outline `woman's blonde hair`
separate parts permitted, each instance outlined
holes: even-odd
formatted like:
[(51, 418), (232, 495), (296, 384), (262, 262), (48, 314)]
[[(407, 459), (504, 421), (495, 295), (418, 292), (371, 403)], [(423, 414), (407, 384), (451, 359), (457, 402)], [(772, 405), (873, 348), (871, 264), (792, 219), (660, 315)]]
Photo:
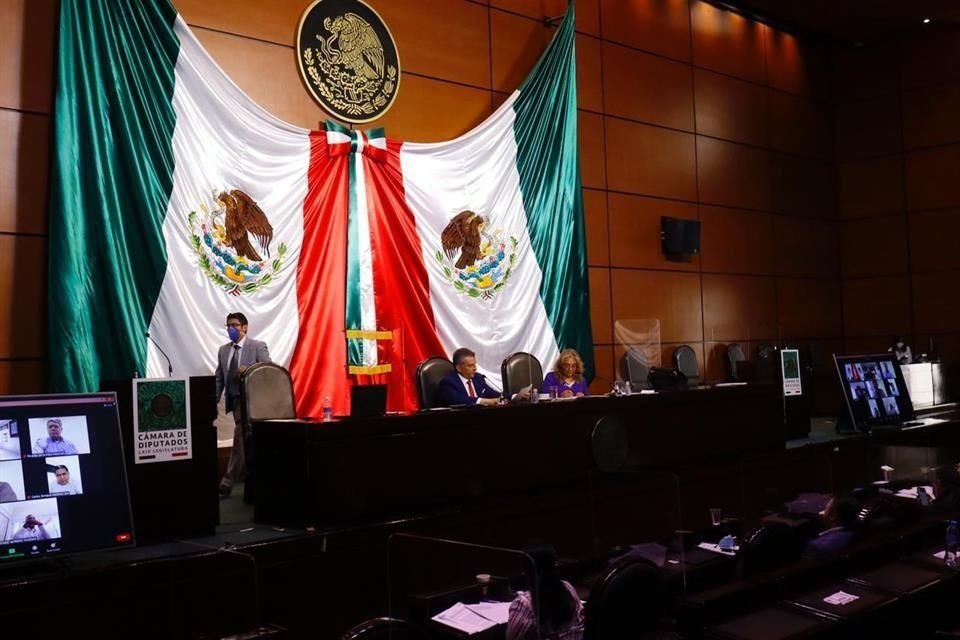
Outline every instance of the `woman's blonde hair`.
[(576, 362), (576, 369), (575, 378), (577, 382), (583, 379), (584, 369), (583, 361), (576, 350), (571, 348), (566, 348), (560, 352), (560, 353), (554, 364), (553, 371), (559, 375), (562, 371), (561, 365), (564, 360), (571, 358)]

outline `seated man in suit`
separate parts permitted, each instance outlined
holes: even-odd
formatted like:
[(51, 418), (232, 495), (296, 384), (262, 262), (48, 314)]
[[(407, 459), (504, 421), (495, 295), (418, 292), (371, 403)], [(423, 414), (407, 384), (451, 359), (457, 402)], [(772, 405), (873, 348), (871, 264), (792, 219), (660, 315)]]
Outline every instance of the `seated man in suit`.
[(477, 367), (475, 353), (468, 348), (460, 348), (455, 351), (452, 358), (456, 371), (449, 374), (442, 379), (436, 390), (435, 401), (435, 406), (470, 405), (497, 405), (501, 394), (486, 384), (485, 377), (477, 372)]
[(822, 514), (824, 529), (817, 537), (808, 542), (803, 555), (808, 558), (819, 558), (840, 553), (849, 545), (854, 535), (854, 529), (860, 507), (856, 499), (850, 496), (838, 497), (834, 496), (828, 502)]

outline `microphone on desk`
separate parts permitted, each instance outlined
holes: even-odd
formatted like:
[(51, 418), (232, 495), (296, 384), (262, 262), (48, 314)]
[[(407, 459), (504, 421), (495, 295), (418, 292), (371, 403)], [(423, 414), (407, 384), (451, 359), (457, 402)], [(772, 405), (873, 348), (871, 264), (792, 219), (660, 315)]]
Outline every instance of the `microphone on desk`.
[(166, 359), (168, 366), (168, 377), (172, 377), (173, 373), (173, 369), (172, 364), (170, 359), (163, 349), (160, 346), (157, 341), (153, 339), (149, 331), (148, 331), (143, 335), (151, 341), (164, 357)]

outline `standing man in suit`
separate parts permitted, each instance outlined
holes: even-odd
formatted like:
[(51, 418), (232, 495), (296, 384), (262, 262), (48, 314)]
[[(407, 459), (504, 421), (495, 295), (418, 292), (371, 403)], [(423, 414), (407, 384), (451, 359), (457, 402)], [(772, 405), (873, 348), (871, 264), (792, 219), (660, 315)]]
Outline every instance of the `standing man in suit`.
[(456, 370), (443, 378), (436, 389), (435, 406), (470, 405), (497, 405), (501, 394), (486, 383), (485, 377), (477, 372), (477, 367), (475, 353), (468, 348), (459, 348), (454, 352), (452, 359)]
[(244, 314), (234, 311), (226, 317), (226, 327), (230, 341), (219, 348), (217, 369), (215, 374), (217, 402), (225, 392), (225, 408), (227, 413), (233, 413), (236, 423), (232, 449), (225, 474), (219, 485), (220, 496), (226, 497), (230, 495), (234, 483), (241, 474), (245, 466), (244, 451), (244, 436), (243, 427), (235, 410), (240, 404), (240, 376), (247, 367), (257, 363), (271, 361), (267, 346), (264, 342), (248, 337), (248, 321)]

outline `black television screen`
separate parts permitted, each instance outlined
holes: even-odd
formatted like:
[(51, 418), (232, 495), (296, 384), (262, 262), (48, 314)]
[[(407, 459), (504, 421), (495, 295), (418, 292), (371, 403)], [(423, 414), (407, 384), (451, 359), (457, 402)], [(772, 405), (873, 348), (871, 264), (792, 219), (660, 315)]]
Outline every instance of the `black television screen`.
[(114, 393), (0, 397), (0, 566), (8, 562), (116, 547), (129, 547), (135, 544), (116, 397)]
[(834, 356), (840, 381), (851, 419), (856, 428), (866, 430), (877, 427), (898, 426), (915, 418), (913, 406), (900, 367), (892, 353), (846, 356)]

